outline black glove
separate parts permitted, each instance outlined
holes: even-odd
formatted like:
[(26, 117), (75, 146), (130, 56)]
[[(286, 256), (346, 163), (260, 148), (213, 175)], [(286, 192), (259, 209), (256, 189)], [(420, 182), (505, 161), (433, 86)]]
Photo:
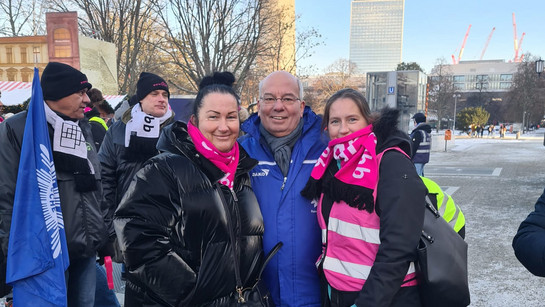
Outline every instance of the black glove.
[(97, 260), (100, 265), (103, 265), (104, 263), (104, 257), (109, 256), (114, 257), (115, 253), (114, 245), (114, 241), (112, 240), (110, 240), (104, 244), (98, 251), (98, 253), (99, 259)]

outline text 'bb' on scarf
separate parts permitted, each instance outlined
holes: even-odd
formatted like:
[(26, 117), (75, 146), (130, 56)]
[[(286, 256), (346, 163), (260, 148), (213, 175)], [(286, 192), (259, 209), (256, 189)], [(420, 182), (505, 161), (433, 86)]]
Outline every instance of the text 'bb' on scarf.
[[(373, 193), (377, 183), (378, 171), (378, 167), (376, 163), (376, 144), (377, 140), (373, 130), (372, 124), (347, 136), (332, 140), (328, 143), (328, 147), (324, 151), (318, 160), (305, 187), (301, 193), (305, 197), (311, 199), (315, 199), (319, 198), (321, 193), (327, 194), (333, 201), (338, 202), (343, 201), (352, 207), (367, 211), (371, 213), (374, 209), (374, 200)], [(340, 162), (340, 168), (330, 180), (324, 180), (328, 167), (333, 160)]]

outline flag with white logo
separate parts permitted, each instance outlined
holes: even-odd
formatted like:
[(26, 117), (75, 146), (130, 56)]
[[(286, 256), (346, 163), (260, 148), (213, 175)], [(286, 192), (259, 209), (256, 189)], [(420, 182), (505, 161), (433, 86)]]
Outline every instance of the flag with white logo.
[(14, 201), (8, 249), (6, 282), (13, 286), (14, 306), (20, 307), (27, 306), (67, 306), (67, 292), (65, 278), (65, 271), (68, 267), (69, 261), (57, 182), (44, 106), (44, 101), (37, 68), (35, 68), (32, 89), (32, 94), (26, 121), (21, 151)]

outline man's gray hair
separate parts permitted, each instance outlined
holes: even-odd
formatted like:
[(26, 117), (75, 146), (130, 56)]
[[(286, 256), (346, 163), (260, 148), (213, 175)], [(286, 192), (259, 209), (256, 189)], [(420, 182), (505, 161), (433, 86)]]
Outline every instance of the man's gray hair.
[[(297, 81), (297, 82), (299, 89), (299, 97), (297, 97), (301, 100), (303, 100), (304, 91), (302, 82), (298, 77), (294, 76), (293, 76)], [(267, 77), (260, 81), (259, 84), (259, 99), (261, 99), (263, 94), (262, 90), (264, 81), (266, 80), (268, 76)]]

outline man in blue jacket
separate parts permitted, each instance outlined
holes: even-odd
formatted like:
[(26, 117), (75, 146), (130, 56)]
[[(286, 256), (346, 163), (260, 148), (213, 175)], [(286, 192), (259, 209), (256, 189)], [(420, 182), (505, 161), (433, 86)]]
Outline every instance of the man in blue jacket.
[(531, 273), (537, 276), (545, 277), (545, 190), (535, 204), (535, 210), (529, 214), (527, 218), (521, 223), (512, 243), (516, 257)]
[(252, 115), (242, 126), (242, 130), (247, 133), (238, 141), (252, 158), (259, 160), (259, 164), (250, 173), (253, 188), (259, 202), (265, 224), (264, 249), (267, 253), (279, 240), (285, 244), (265, 269), (264, 279), (269, 287), (276, 306), (320, 306), (319, 278), (315, 263), (321, 252), (321, 235), (316, 216), (316, 205), (300, 195), (319, 156), (325, 148), (325, 140), (321, 135), (320, 126), (321, 120), (309, 107), (305, 107), (302, 84), (299, 79), (285, 71), (275, 71), (259, 83), (258, 113)]

